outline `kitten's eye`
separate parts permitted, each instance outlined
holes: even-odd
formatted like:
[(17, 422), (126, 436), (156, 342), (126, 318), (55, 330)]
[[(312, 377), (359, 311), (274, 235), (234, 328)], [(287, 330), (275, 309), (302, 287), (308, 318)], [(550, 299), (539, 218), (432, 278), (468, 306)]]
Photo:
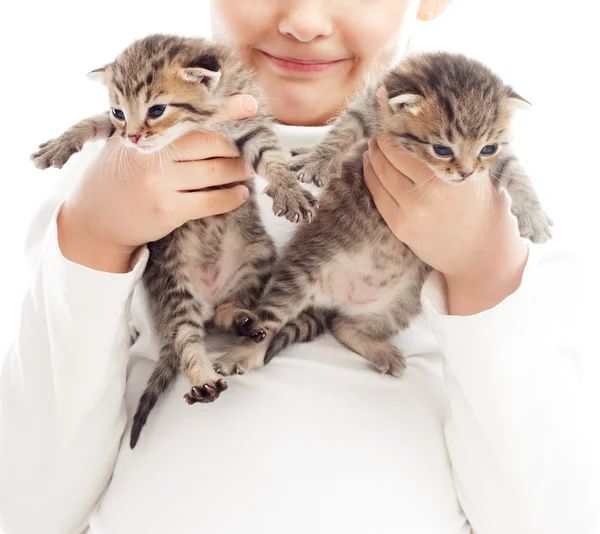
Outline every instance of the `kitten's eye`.
[(122, 110), (114, 108), (112, 108), (112, 112), (115, 117), (120, 120), (124, 120), (125, 118), (125, 116)]
[(496, 153), (498, 147), (494, 144), (495, 145), (488, 145), (484, 147), (481, 151), (481, 154), (484, 155), (492, 155), (495, 153)]
[(453, 155), (453, 152), (451, 148), (446, 146), (440, 145), (433, 145), (433, 149), (436, 154), (441, 157), (449, 157)]
[(155, 118), (160, 117), (164, 112), (166, 108), (166, 105), (157, 105), (153, 106), (149, 109), (148, 114), (150, 117)]

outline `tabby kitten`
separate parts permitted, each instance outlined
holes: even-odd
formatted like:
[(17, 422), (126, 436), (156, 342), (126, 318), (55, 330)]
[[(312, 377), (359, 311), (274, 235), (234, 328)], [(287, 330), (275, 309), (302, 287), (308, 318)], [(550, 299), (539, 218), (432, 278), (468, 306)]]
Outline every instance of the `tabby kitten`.
[[(340, 116), (325, 139), (313, 149), (298, 151), (291, 165), (303, 180), (326, 186), (320, 201), (320, 209), (313, 225), (298, 230), (284, 251), (255, 313), (261, 322), (249, 314), (249, 339), (216, 361), (215, 368), (221, 374), (241, 373), (267, 363), (290, 343), (313, 340), (327, 328), (344, 345), (363, 356), (381, 372), (399, 376), (405, 368), (404, 356), (388, 339), (403, 328), (421, 311), (420, 291), (430, 268), (392, 234), (377, 210), (364, 183), (362, 160), (367, 138), (384, 135), (425, 162), (446, 182), (458, 184), (466, 180), (491, 179), (496, 188), (505, 188), (512, 198), (512, 210), (518, 221), (521, 233), (536, 243), (549, 239), (551, 222), (545, 213), (525, 172), (509, 148), (509, 127), (514, 109), (526, 102), (482, 64), (459, 55), (438, 53), (415, 56), (402, 62), (384, 77), (382, 89), (370, 88)], [(357, 141), (358, 145), (348, 154), (348, 150)]]
[[(292, 221), (313, 220), (317, 203), (309, 192), (303, 190), (288, 167), (287, 159), (272, 128), (272, 119), (266, 112), (265, 98), (251, 74), (228, 48), (203, 40), (161, 35), (154, 35), (135, 42), (110, 64), (89, 74), (104, 83), (110, 91), (111, 112), (81, 121), (57, 138), (42, 145), (32, 158), (39, 168), (60, 167), (89, 140), (104, 139), (118, 135), (126, 146), (147, 153), (159, 150), (186, 133), (195, 130), (216, 132), (235, 143), (244, 160), (270, 182), (265, 191), (272, 198), (274, 211)], [(160, 357), (141, 398), (133, 422), (130, 444), (134, 448), (151, 410), (181, 368), (193, 386), (184, 398), (189, 404), (214, 401), (228, 386), (214, 370), (207, 356), (205, 346), (206, 327), (212, 323), (219, 328), (243, 332), (250, 316), (244, 310), (253, 308), (267, 281), (276, 257), (274, 244), (263, 227), (251, 182), (251, 196), (244, 205), (231, 213), (189, 222), (161, 240), (149, 244), (150, 258), (143, 279), (160, 344)], [(258, 113), (251, 118), (223, 123), (215, 123), (215, 114), (222, 108), (225, 97), (240, 93), (250, 93), (259, 103)]]

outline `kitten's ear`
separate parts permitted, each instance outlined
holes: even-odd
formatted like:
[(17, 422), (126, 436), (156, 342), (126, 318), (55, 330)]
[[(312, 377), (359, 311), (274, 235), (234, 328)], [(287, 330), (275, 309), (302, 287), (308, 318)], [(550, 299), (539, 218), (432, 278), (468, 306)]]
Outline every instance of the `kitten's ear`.
[(97, 82), (104, 84), (106, 83), (106, 77), (105, 77), (107, 69), (107, 66), (101, 68), (90, 71), (87, 75), (88, 79)]
[(397, 112), (400, 111), (405, 111), (415, 115), (417, 114), (420, 108), (420, 103), (423, 97), (419, 95), (411, 93), (402, 93), (389, 99), (388, 102), (392, 109)]
[(511, 105), (513, 109), (528, 109), (532, 106), (531, 103), (522, 97), (511, 88), (509, 86), (507, 89), (507, 96), (509, 104)]
[(182, 69), (181, 73), (184, 80), (194, 83), (202, 83), (210, 90), (214, 90), (218, 84), (221, 77), (220, 67), (220, 63), (216, 55), (212, 54), (205, 54), (200, 56)]
[(203, 83), (209, 90), (213, 90), (217, 85), (221, 77), (221, 73), (201, 68), (184, 68), (181, 72), (184, 80), (194, 83)]
[(416, 115), (419, 110), (419, 104), (422, 98), (420, 95), (409, 93), (402, 93), (390, 98), (387, 90), (385, 86), (380, 86), (376, 92), (376, 96), (380, 106), (388, 106), (395, 112), (402, 110), (407, 111), (415, 115)]

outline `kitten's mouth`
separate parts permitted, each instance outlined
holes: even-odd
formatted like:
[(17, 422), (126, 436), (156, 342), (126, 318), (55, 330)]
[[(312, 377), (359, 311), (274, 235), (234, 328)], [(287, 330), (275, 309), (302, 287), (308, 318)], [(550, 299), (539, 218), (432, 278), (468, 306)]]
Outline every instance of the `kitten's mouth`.
[(127, 148), (134, 149), (140, 152), (145, 154), (149, 154), (158, 150), (163, 147), (155, 143), (151, 144), (142, 144), (138, 142), (137, 144), (132, 143), (129, 141), (123, 141), (123, 143)]

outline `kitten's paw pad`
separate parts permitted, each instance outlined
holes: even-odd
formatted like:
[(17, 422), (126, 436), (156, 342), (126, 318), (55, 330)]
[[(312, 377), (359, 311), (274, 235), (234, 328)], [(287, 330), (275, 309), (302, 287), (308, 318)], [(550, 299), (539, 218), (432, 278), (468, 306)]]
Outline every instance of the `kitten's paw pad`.
[(273, 211), (275, 215), (287, 218), (290, 221), (295, 223), (301, 221), (312, 222), (316, 214), (318, 207), (318, 201), (311, 193), (295, 183), (295, 186), (287, 187), (270, 185), (265, 188), (265, 193), (273, 199)]
[(213, 384), (205, 384), (202, 386), (193, 386), (190, 391), (184, 395), (184, 400), (191, 405), (197, 403), (207, 403), (214, 402), (220, 395), (220, 393), (228, 388), (227, 384), (224, 380), (220, 379)]
[(49, 167), (62, 168), (72, 155), (82, 149), (82, 144), (75, 142), (71, 142), (59, 139), (54, 139), (40, 145), (39, 150), (31, 155), (30, 158), (38, 169), (45, 169)]
[(258, 318), (250, 312), (246, 311), (247, 312), (241, 312), (236, 316), (234, 320), (234, 324), (236, 331), (239, 336), (246, 337), (250, 337), (254, 329), (254, 325), (258, 323)]
[(248, 338), (257, 343), (261, 342), (266, 336), (266, 332), (257, 317), (249, 312), (240, 315), (240, 320), (237, 329), (238, 335)]

